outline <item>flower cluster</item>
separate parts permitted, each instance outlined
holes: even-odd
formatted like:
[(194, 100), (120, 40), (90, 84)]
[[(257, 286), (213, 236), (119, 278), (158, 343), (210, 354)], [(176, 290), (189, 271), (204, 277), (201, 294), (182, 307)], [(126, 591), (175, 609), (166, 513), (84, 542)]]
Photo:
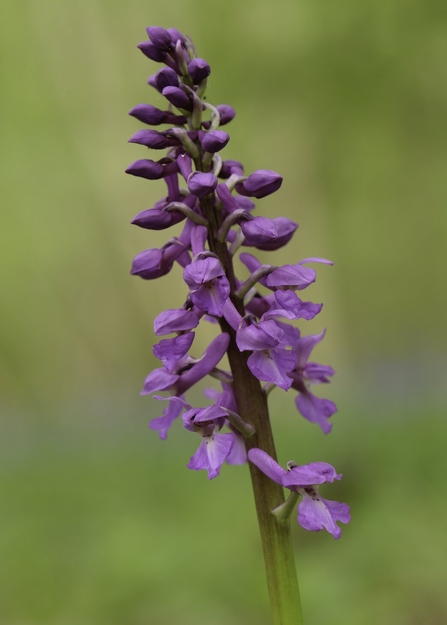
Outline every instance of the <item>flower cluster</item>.
[[(154, 395), (155, 399), (169, 402), (161, 415), (149, 424), (164, 440), (172, 423), (182, 414), (183, 427), (200, 436), (199, 447), (187, 466), (195, 470), (206, 470), (210, 480), (218, 475), (223, 463), (241, 464), (247, 461), (246, 443), (255, 432), (249, 415), (239, 413), (232, 380), (237, 371), (225, 371), (216, 367), (232, 345), (244, 355), (245, 375), (251, 375), (264, 384), (259, 392), (267, 394), (274, 387), (296, 391), (295, 405), (304, 418), (318, 425), (327, 434), (331, 428), (329, 419), (336, 411), (335, 403), (312, 394), (310, 386), (329, 382), (334, 372), (332, 368), (309, 361), (313, 347), (322, 340), (325, 332), (304, 336), (290, 321), (313, 319), (321, 311), (322, 305), (303, 300), (296, 294), (316, 281), (316, 271), (308, 266), (316, 263), (333, 264), (323, 258), (308, 258), (282, 266), (263, 263), (246, 250), (238, 256), (250, 274), (243, 280), (234, 274), (233, 257), (243, 248), (273, 251), (289, 243), (299, 225), (285, 216), (272, 219), (254, 215), (254, 202), (275, 192), (281, 187), (282, 177), (272, 170), (257, 170), (246, 177), (242, 163), (223, 159), (220, 153), (230, 141), (230, 135), (220, 128), (234, 119), (235, 110), (227, 104), (212, 105), (203, 97), (211, 70), (206, 60), (197, 57), (192, 41), (177, 30), (150, 26), (147, 30), (149, 39), (138, 46), (149, 59), (163, 65), (147, 82), (167, 100), (164, 110), (145, 103), (135, 106), (129, 114), (148, 126), (163, 126), (164, 130), (140, 129), (128, 140), (152, 150), (168, 150), (161, 159), (138, 159), (127, 168), (126, 173), (150, 180), (164, 179), (167, 189), (166, 195), (152, 207), (137, 214), (131, 223), (145, 229), (164, 230), (182, 221), (182, 231), (159, 248), (146, 249), (134, 258), (131, 273), (149, 281), (167, 274), (176, 263), (182, 268), (186, 299), (179, 308), (162, 311), (154, 321), (155, 335), (162, 337), (152, 350), (163, 366), (151, 372), (145, 380), (142, 395), (167, 391), (167, 396)], [(336, 536), (335, 520), (346, 521), (347, 512), (325, 503), (318, 515), (306, 482), (299, 478), (295, 484), (283, 479), (279, 465), (268, 456), (276, 468), (267, 473), (272, 479), (302, 494), (299, 522), (308, 529), (316, 530), (325, 527)], [(202, 320), (220, 323), (221, 332), (199, 358), (191, 356), (196, 328)], [(195, 408), (187, 403), (184, 393), (209, 374), (221, 381), (221, 390), (208, 389), (205, 394), (211, 405)], [(265, 451), (251, 449), (250, 460), (266, 473)], [(315, 478), (313, 485), (329, 480), (330, 472), (324, 480), (312, 469), (323, 462), (300, 469)]]

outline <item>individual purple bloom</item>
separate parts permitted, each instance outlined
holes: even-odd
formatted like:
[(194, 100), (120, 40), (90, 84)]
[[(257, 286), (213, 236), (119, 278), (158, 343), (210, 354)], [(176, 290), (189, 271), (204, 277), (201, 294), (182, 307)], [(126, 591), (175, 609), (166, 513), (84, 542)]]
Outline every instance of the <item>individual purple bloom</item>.
[(155, 369), (146, 377), (143, 388), (140, 394), (145, 395), (158, 391), (171, 390), (178, 396), (182, 395), (190, 388), (207, 375), (215, 368), (226, 352), (230, 338), (227, 333), (220, 333), (210, 344), (203, 354), (200, 359), (194, 359), (187, 356), (177, 362), (173, 372), (169, 372), (162, 368)]
[(202, 437), (202, 441), (197, 451), (191, 458), (187, 467), (193, 470), (207, 470), (209, 480), (219, 475), (220, 469), (224, 461), (229, 457), (235, 442), (235, 436), (233, 432), (220, 434), (220, 430), (225, 422), (225, 411), (219, 406), (214, 405), (206, 408), (194, 408), (186, 412), (183, 416), (184, 426), (191, 431), (196, 431), (200, 433)]
[(146, 146), (146, 147), (154, 149), (164, 149), (170, 146), (178, 144), (177, 142), (165, 136), (166, 135), (155, 130), (143, 129), (136, 132), (128, 141), (128, 143), (134, 143)]
[(202, 259), (198, 259), (194, 261), (184, 269), (183, 277), (190, 289), (190, 296), (193, 303), (201, 310), (211, 315), (222, 316), (223, 307), (230, 294), (230, 286), (219, 260), (213, 257), (207, 257)]
[(279, 189), (282, 183), (283, 179), (279, 174), (270, 170), (258, 170), (253, 173), (243, 182), (237, 185), (236, 189), (239, 194), (244, 196), (255, 197), (259, 199), (273, 193)]
[(181, 32), (174, 28), (169, 28), (166, 30), (170, 33), (171, 39), (174, 45), (175, 45), (178, 40), (180, 40), (182, 44), (186, 44), (186, 40), (185, 37)]
[(236, 200), (231, 193), (228, 187), (225, 183), (220, 183), (216, 188), (216, 193), (222, 203), (225, 210), (228, 214), (240, 209), (240, 206)]
[(175, 260), (179, 258), (181, 254), (186, 253), (186, 247), (178, 241), (174, 241), (173, 243), (169, 243), (162, 249), (154, 248), (143, 251), (136, 256), (133, 261), (131, 271), (131, 275), (137, 275), (144, 279), (154, 279), (167, 274), (171, 269)]
[(168, 372), (172, 372), (174, 369), (178, 360), (182, 359), (188, 352), (193, 342), (195, 336), (193, 332), (187, 332), (174, 338), (161, 340), (159, 343), (153, 346), (153, 353), (161, 361)]
[(149, 425), (150, 429), (159, 432), (160, 439), (164, 440), (167, 438), (167, 434), (172, 424), (179, 415), (184, 407), (181, 398), (173, 397), (167, 398), (158, 396), (154, 396), (154, 399), (161, 400), (168, 400), (169, 402), (168, 406), (163, 411), (162, 416), (151, 420)]
[(134, 217), (131, 223), (145, 229), (156, 230), (162, 230), (178, 223), (185, 219), (185, 215), (178, 211), (169, 211), (164, 210), (168, 204), (167, 200), (162, 202), (163, 207), (156, 207), (142, 211)]
[(273, 220), (264, 217), (258, 216), (241, 222), (241, 229), (248, 243), (256, 246), (268, 242), (274, 241), (277, 237), (277, 230), (273, 221)]
[(180, 332), (195, 329), (199, 323), (199, 317), (195, 311), (180, 308), (178, 309), (171, 309), (164, 311), (157, 316), (154, 321), (154, 331), (157, 336), (161, 336), (175, 332)]
[(244, 170), (243, 164), (237, 161), (233, 160), (223, 160), (219, 175), (220, 178), (225, 179), (229, 178), (231, 175), (235, 174), (239, 176), (243, 176)]
[(255, 207), (255, 204), (247, 197), (235, 195), (234, 198), (237, 203), (239, 207), (247, 211), (248, 212), (252, 211)]
[(200, 198), (202, 198), (211, 193), (217, 188), (218, 181), (215, 175), (211, 173), (205, 173), (197, 171), (192, 173), (187, 182), (188, 188), (190, 192)]
[(308, 420), (319, 425), (324, 433), (330, 433), (332, 426), (327, 420), (338, 411), (335, 403), (330, 400), (318, 398), (309, 391), (308, 384), (329, 383), (329, 377), (333, 376), (335, 372), (331, 367), (308, 362), (312, 350), (323, 338), (325, 334), (325, 329), (320, 334), (301, 337), (296, 340), (294, 345), (297, 355), (297, 365), (289, 374), (293, 380), (292, 387), (300, 393), (295, 400), (297, 408), (302, 415)]
[(262, 320), (258, 323), (251, 321), (248, 317), (244, 318), (236, 335), (236, 342), (240, 351), (250, 350), (254, 352), (248, 358), (247, 363), (250, 370), (259, 380), (273, 383), (285, 390), (289, 389), (293, 383), (288, 373), (296, 367), (297, 357), (294, 352), (284, 348), (282, 343), (284, 332), (274, 320)]
[(139, 104), (134, 107), (130, 110), (128, 114), (134, 117), (140, 121), (149, 125), (158, 125), (164, 123), (167, 113), (151, 105), (147, 104)]
[(229, 134), (224, 131), (217, 130), (204, 133), (201, 140), (201, 144), (204, 150), (211, 153), (216, 153), (223, 149), (228, 143), (230, 139)]
[(271, 309), (275, 302), (275, 297), (274, 293), (264, 296), (258, 293), (255, 293), (251, 300), (247, 303), (245, 307), (248, 312), (254, 315), (259, 318), (265, 313)]
[(137, 46), (148, 58), (156, 62), (164, 62), (166, 58), (166, 52), (157, 47), (153, 43), (146, 41), (141, 43)]
[(322, 304), (315, 304), (311, 302), (304, 302), (298, 297), (294, 291), (288, 289), (284, 290), (279, 289), (274, 292), (274, 297), (279, 308), (290, 311), (295, 315), (294, 319), (300, 319), (311, 320), (318, 314), (319, 314), (322, 308)]
[(276, 250), (286, 245), (291, 239), (298, 226), (296, 222), (284, 217), (279, 217), (272, 220), (275, 226), (276, 232), (275, 238), (256, 244), (256, 247), (261, 250), (270, 251)]
[(302, 264), (298, 263), (293, 265), (285, 265), (278, 268), (268, 275), (265, 281), (265, 285), (270, 289), (285, 288), (301, 290), (306, 288), (316, 280), (316, 273), (313, 269), (305, 267)]
[(172, 68), (166, 67), (161, 69), (155, 74), (154, 81), (155, 86), (161, 94), (166, 87), (179, 87), (179, 82), (178, 77), (175, 71)]
[(146, 30), (149, 38), (153, 44), (158, 48), (165, 51), (169, 51), (173, 46), (172, 38), (170, 33), (166, 30), (160, 27), (148, 27)]
[(211, 69), (208, 63), (204, 59), (198, 58), (194, 58), (188, 65), (188, 72), (192, 79), (195, 84), (199, 83), (210, 75)]
[[(224, 125), (230, 122), (235, 117), (236, 113), (233, 107), (225, 104), (221, 104), (216, 107), (220, 115), (220, 126)], [(202, 127), (206, 129), (210, 128), (212, 122), (208, 121), (204, 121), (206, 122), (202, 122)], [(243, 166), (238, 162), (242, 171), (243, 173)], [(236, 162), (234, 161), (226, 161), (229, 162)]]
[(180, 109), (189, 111), (193, 109), (193, 104), (191, 100), (185, 92), (180, 88), (176, 86), (166, 86), (162, 91), (162, 95), (172, 104), (176, 107)]
[(131, 164), (125, 171), (129, 174), (139, 177), (142, 177), (151, 180), (156, 180), (162, 178), (164, 175), (164, 168), (162, 164), (153, 161), (148, 159), (141, 159), (143, 160), (138, 160)]
[(265, 452), (258, 448), (254, 448), (248, 451), (248, 459), (271, 479), (281, 485), (302, 496), (302, 499), (298, 505), (298, 523), (304, 528), (311, 531), (318, 531), (325, 529), (337, 539), (341, 537), (341, 531), (336, 522), (348, 523), (350, 519), (350, 510), (347, 504), (326, 500), (319, 495), (318, 489), (320, 484), (341, 479), (342, 475), (337, 473), (331, 465), (323, 462), (318, 462), (296, 467), (295, 463), (287, 463), (291, 468), (287, 472)]

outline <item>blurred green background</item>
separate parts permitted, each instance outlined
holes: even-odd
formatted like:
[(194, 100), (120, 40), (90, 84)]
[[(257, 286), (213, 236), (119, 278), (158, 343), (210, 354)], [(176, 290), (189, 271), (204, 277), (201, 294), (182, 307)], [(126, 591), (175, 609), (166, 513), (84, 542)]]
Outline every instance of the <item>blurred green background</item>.
[[(228, 0), (224, 2), (167, 0), (4, 0), (0, 6), (1, 86), (2, 261), (0, 268), (2, 299), (0, 334), (1, 409), (0, 625), (233, 625), (270, 623), (258, 533), (246, 468), (225, 466), (219, 479), (208, 482), (205, 474), (184, 470), (198, 442), (178, 425), (164, 443), (146, 425), (160, 407), (138, 395), (144, 377), (154, 365), (152, 320), (164, 308), (180, 305), (186, 293), (179, 269), (153, 284), (129, 276), (130, 261), (138, 251), (163, 244), (165, 235), (129, 227), (129, 220), (164, 194), (163, 185), (123, 175), (125, 167), (146, 152), (125, 142), (140, 126), (125, 113), (138, 102), (162, 103), (145, 82), (157, 68), (135, 48), (149, 25), (173, 26), (193, 36), (200, 55), (212, 64), (208, 100), (237, 108), (225, 157), (244, 161), (247, 172), (261, 168), (277, 170), (286, 178), (280, 192), (258, 203), (259, 214), (292, 216), (301, 226), (290, 246), (275, 254), (275, 263), (295, 262), (309, 255), (334, 259), (334, 268), (322, 267), (308, 298), (326, 303), (321, 315), (303, 330), (329, 332), (315, 354), (318, 361), (332, 364), (339, 373), (325, 394), (339, 403), (333, 431), (328, 437), (297, 415), (291, 395), (276, 391), (272, 397), (272, 416), (280, 460), (329, 461), (344, 475), (343, 482), (324, 491), (325, 496), (351, 503), (353, 519), (337, 543), (329, 535), (308, 533), (292, 524), (307, 625), (439, 625), (447, 622), (446, 519), (446, 310), (447, 4), (438, 0), (339, 0)], [(201, 332), (196, 349), (203, 348), (210, 336)]]

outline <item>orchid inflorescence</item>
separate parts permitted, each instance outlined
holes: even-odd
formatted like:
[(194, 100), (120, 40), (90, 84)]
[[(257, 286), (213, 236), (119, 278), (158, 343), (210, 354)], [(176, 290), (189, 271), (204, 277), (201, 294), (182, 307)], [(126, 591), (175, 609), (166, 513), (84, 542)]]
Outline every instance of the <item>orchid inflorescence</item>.
[[(289, 462), (288, 470), (282, 469), (268, 453), (256, 445), (257, 433), (249, 412), (241, 409), (240, 393), (235, 390), (236, 377), (254, 377), (264, 400), (274, 387), (296, 391), (295, 404), (302, 416), (328, 433), (332, 427), (329, 419), (337, 410), (334, 402), (315, 396), (310, 389), (311, 384), (329, 383), (333, 368), (309, 361), (312, 350), (323, 338), (325, 333), (302, 336), (300, 330), (287, 322), (312, 319), (321, 311), (322, 305), (303, 300), (296, 294), (316, 281), (316, 273), (309, 263), (333, 264), (324, 258), (307, 258), (296, 263), (279, 266), (263, 263), (246, 250), (238, 256), (250, 274), (244, 281), (235, 277), (232, 258), (243, 248), (274, 251), (288, 244), (299, 225), (286, 217), (267, 218), (253, 215), (255, 205), (251, 198), (260, 199), (275, 192), (281, 187), (283, 177), (271, 170), (258, 170), (246, 177), (241, 162), (221, 159), (220, 153), (230, 140), (229, 134), (220, 128), (235, 118), (235, 110), (225, 103), (214, 107), (203, 98), (211, 68), (204, 59), (198, 58), (192, 41), (177, 30), (148, 27), (149, 40), (137, 46), (150, 59), (165, 66), (147, 80), (167, 101), (166, 111), (147, 104), (138, 104), (128, 114), (149, 126), (170, 125), (165, 131), (142, 129), (128, 140), (154, 150), (167, 149), (167, 154), (159, 160), (141, 159), (131, 164), (125, 172), (148, 180), (164, 179), (168, 193), (151, 208), (138, 213), (131, 223), (145, 229), (163, 230), (180, 222), (184, 224), (181, 234), (168, 240), (162, 247), (143, 251), (134, 258), (131, 273), (147, 280), (167, 275), (176, 261), (183, 269), (183, 279), (189, 291), (182, 306), (161, 312), (154, 321), (155, 334), (162, 338), (152, 350), (163, 366), (151, 372), (145, 380), (142, 395), (167, 391), (167, 396), (154, 395), (154, 399), (168, 402), (161, 416), (151, 421), (150, 426), (164, 440), (172, 424), (181, 414), (185, 429), (200, 435), (201, 443), (187, 466), (195, 470), (207, 470), (209, 480), (218, 476), (223, 463), (242, 464), (249, 460), (271, 479), (289, 489), (294, 503), (302, 496), (298, 509), (298, 522), (306, 529), (317, 531), (325, 527), (337, 539), (341, 532), (336, 522), (349, 522), (349, 506), (326, 500), (318, 495), (318, 485), (341, 478), (329, 464), (319, 462), (301, 466)], [(198, 359), (189, 354), (195, 338), (194, 330), (202, 320), (220, 323), (221, 332)], [(187, 403), (185, 393), (208, 374), (221, 382), (221, 391), (206, 389), (205, 395), (212, 403), (205, 407), (194, 407)], [(287, 502), (274, 511), (280, 521), (291, 513)], [(231, 372), (217, 366), (226, 353), (229, 358)]]

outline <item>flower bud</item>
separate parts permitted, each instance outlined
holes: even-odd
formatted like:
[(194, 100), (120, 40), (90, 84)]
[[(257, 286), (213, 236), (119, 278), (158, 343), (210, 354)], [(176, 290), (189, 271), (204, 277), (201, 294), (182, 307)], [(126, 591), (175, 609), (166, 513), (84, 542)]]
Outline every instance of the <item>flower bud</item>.
[(215, 153), (221, 150), (229, 143), (230, 137), (226, 132), (219, 130), (203, 133), (201, 140), (201, 144), (204, 150), (211, 153)]
[(211, 193), (216, 189), (218, 182), (217, 178), (214, 174), (210, 173), (197, 172), (193, 172), (189, 178), (187, 183), (189, 191), (197, 197), (202, 198)]
[(174, 45), (175, 45), (178, 40), (180, 40), (184, 45), (186, 42), (184, 35), (181, 32), (174, 28), (169, 28), (167, 30), (171, 37), (171, 39)]
[(146, 30), (150, 40), (154, 46), (161, 50), (168, 51), (173, 47), (172, 39), (170, 33), (166, 30), (160, 27), (148, 27)]
[[(236, 115), (236, 111), (230, 106), (225, 104), (221, 104), (216, 107), (220, 115), (220, 126), (224, 125), (230, 122)], [(203, 128), (208, 129), (211, 125), (211, 121), (207, 121), (202, 123)]]
[(146, 147), (154, 149), (163, 149), (178, 144), (175, 140), (167, 138), (164, 134), (154, 130), (143, 129), (135, 133), (128, 141), (130, 143), (134, 143), (146, 146)]
[(279, 189), (282, 183), (282, 177), (278, 174), (270, 170), (257, 170), (248, 177), (244, 182), (237, 185), (236, 188), (239, 194), (252, 197), (261, 198), (273, 193)]
[(173, 86), (167, 86), (162, 91), (162, 95), (172, 104), (178, 108), (185, 110), (192, 110), (193, 106), (192, 102), (188, 96), (181, 88)]
[(169, 67), (165, 67), (158, 71), (155, 75), (154, 80), (155, 86), (158, 91), (162, 92), (164, 88), (169, 87), (179, 87), (178, 77), (175, 71)]
[(166, 56), (166, 52), (158, 48), (150, 42), (146, 41), (141, 43), (137, 46), (148, 58), (156, 62), (164, 62)]
[(150, 180), (154, 180), (161, 179), (164, 175), (164, 169), (162, 165), (153, 161), (148, 159), (141, 159), (143, 160), (138, 160), (131, 164), (125, 171), (127, 173), (138, 177), (142, 177)]
[(194, 83), (197, 84), (209, 76), (211, 72), (211, 69), (208, 63), (204, 59), (198, 58), (194, 58), (188, 65), (188, 71)]
[(164, 122), (167, 116), (167, 113), (151, 105), (145, 104), (139, 104), (134, 107), (130, 110), (128, 114), (134, 117), (140, 121), (147, 124), (152, 125), (158, 125)]
[(233, 160), (226, 160), (221, 163), (223, 164), (219, 173), (219, 177), (225, 179), (229, 178), (232, 174), (236, 174), (241, 177), (244, 173), (244, 169), (243, 164), (237, 161)]

